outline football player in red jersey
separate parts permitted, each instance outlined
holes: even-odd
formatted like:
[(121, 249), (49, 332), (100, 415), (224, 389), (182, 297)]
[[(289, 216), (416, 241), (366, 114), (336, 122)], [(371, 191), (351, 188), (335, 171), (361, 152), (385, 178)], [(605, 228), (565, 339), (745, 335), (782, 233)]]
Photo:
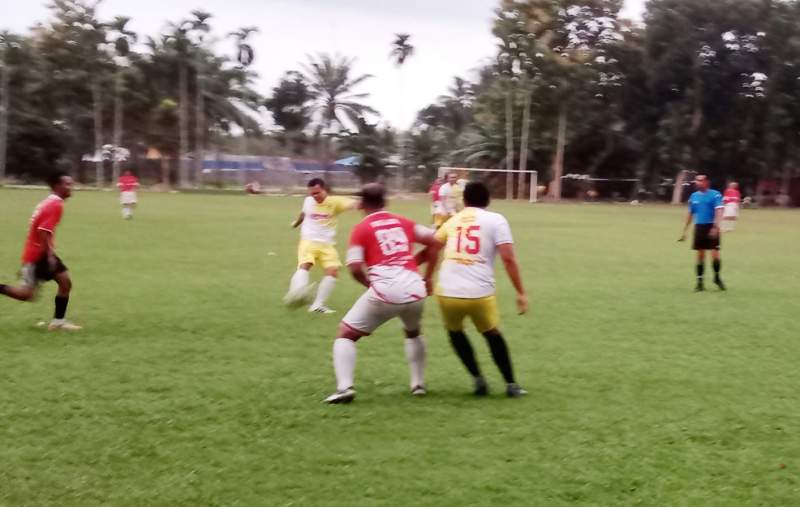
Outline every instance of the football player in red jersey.
[[(352, 231), (347, 257), (347, 265), (354, 279), (367, 288), (341, 322), (333, 348), (333, 360), (338, 390), (326, 399), (327, 403), (349, 403), (355, 398), (354, 377), (356, 358), (356, 342), (362, 337), (367, 336), (388, 320), (397, 317), (402, 321), (405, 333), (405, 350), (410, 369), (411, 395), (420, 396), (426, 394), (424, 378), (426, 346), (420, 330), (425, 298), (431, 293), (433, 271), (441, 244), (435, 239), (433, 231), (408, 219), (385, 211), (385, 188), (379, 184), (368, 184), (362, 190), (360, 207), (366, 216)], [(423, 256), (428, 262), (424, 276), (420, 275), (413, 251), (413, 243), (423, 244), (427, 251)]]
[(137, 205), (137, 190), (140, 186), (138, 178), (129, 170), (126, 170), (120, 177), (117, 185), (120, 191), (120, 203), (122, 207), (122, 215), (123, 219), (133, 219), (133, 212)]
[(65, 320), (72, 284), (67, 268), (55, 252), (54, 236), (63, 214), (64, 202), (72, 196), (73, 178), (63, 173), (56, 173), (47, 179), (52, 193), (37, 206), (31, 219), (29, 231), (22, 256), (21, 285), (17, 287), (0, 284), (0, 293), (17, 300), (26, 301), (33, 299), (41, 282), (55, 280), (59, 286), (55, 301), (55, 311), (53, 319), (48, 326), (49, 330), (61, 330), (76, 331), (82, 328)]

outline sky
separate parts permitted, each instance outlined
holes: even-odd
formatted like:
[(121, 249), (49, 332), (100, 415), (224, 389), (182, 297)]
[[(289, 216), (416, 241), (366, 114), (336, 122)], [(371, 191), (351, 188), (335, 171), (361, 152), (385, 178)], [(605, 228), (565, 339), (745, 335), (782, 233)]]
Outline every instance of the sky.
[[(298, 69), (311, 53), (330, 52), (356, 58), (355, 71), (360, 74), (368, 73), (374, 75), (359, 90), (371, 94), (366, 102), (378, 110), (388, 124), (403, 129), (411, 125), (418, 111), (446, 92), (455, 76), (470, 77), (481, 62), (491, 58), (495, 51), (495, 42), (491, 34), (491, 18), (499, 0), (202, 0), (103, 0), (98, 11), (102, 20), (121, 14), (131, 17), (131, 29), (142, 35), (154, 35), (162, 31), (168, 20), (180, 20), (200, 6), (214, 15), (210, 22), (218, 39), (215, 50), (234, 54), (234, 47), (224, 35), (242, 26), (258, 26), (261, 32), (252, 41), (257, 56), (252, 69), (259, 74), (256, 88), (267, 96), (285, 71)], [(36, 23), (48, 19), (45, 0), (0, 0), (0, 28), (23, 32)], [(399, 32), (410, 33), (417, 52), (401, 70), (388, 60), (393, 34)], [(623, 14), (634, 19), (640, 19), (645, 0), (627, 0)]]

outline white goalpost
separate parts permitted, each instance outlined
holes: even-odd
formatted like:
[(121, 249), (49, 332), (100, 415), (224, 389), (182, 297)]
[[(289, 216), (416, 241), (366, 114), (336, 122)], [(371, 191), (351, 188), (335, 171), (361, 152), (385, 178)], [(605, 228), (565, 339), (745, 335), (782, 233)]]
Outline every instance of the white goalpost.
[(455, 172), (464, 175), (468, 173), (507, 173), (523, 175), (530, 175), (529, 192), (529, 203), (536, 203), (538, 200), (538, 171), (522, 170), (495, 169), (473, 168), (449, 167), (440, 167), (438, 171), (438, 176), (444, 178), (448, 173)]

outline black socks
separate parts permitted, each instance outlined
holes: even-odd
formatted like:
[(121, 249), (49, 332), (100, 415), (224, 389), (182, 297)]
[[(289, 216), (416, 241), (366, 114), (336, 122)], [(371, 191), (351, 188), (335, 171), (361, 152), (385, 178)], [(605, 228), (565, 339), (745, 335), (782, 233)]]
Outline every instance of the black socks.
[(66, 313), (69, 300), (69, 296), (55, 296), (55, 308), (54, 319), (64, 319)]
[(512, 365), (508, 349), (505, 341), (502, 335), (499, 331), (490, 331), (483, 334), (490, 347), (492, 356), (507, 384), (511, 384), (515, 383)]
[(480, 377), (481, 373), (471, 345), (463, 331), (450, 331), (449, 333), (451, 344), (464, 365), (473, 377)]

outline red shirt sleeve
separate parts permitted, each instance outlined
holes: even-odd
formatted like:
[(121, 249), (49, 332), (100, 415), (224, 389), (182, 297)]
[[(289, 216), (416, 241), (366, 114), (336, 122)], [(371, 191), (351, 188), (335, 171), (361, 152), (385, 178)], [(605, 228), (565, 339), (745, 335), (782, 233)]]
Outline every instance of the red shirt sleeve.
[(37, 229), (45, 230), (52, 233), (58, 225), (61, 219), (63, 212), (63, 204), (60, 202), (55, 202), (43, 210)]

